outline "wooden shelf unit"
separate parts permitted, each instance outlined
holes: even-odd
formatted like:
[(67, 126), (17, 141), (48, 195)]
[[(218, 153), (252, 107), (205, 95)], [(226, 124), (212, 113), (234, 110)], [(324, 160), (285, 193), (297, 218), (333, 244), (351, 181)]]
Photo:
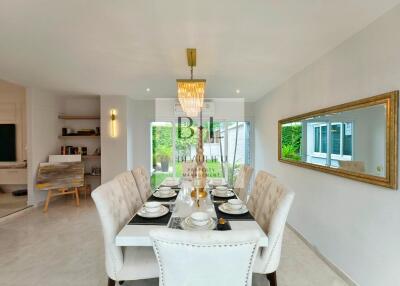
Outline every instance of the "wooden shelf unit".
[(69, 115), (61, 114), (57, 116), (59, 119), (68, 120), (100, 120), (100, 116), (96, 115)]
[(94, 175), (90, 173), (86, 173), (83, 175), (90, 177), (101, 177), (101, 175)]
[(70, 136), (66, 135), (66, 136), (61, 135), (58, 137), (62, 139), (63, 138), (100, 138), (100, 135), (78, 135)]
[(101, 157), (101, 155), (82, 155), (82, 159), (84, 160), (95, 159), (100, 159)]
[[(100, 115), (85, 115), (63, 114), (59, 114), (58, 117), (59, 120), (75, 121), (80, 123), (74, 123), (71, 125), (83, 125), (87, 125), (84, 121), (92, 120), (95, 122), (100, 120)], [(74, 135), (70, 136), (68, 135), (64, 136), (59, 134), (58, 139), (65, 140), (69, 139), (68, 143), (72, 143), (72, 140), (76, 139), (79, 144), (77, 145), (82, 145), (85, 139), (89, 140), (93, 139), (97, 140), (102, 137), (99, 135)], [(101, 155), (82, 155), (82, 161), (85, 161), (85, 169), (87, 166), (98, 165), (100, 168), (100, 163)], [(85, 185), (91, 188), (91, 184), (97, 185), (98, 179), (95, 178), (101, 178), (101, 175), (92, 175), (87, 169), (84, 175), (85, 177)], [(89, 143), (88, 144), (93, 146), (93, 143)], [(90, 122), (89, 125), (94, 124)], [(98, 142), (96, 141), (89, 141), (92, 142)], [(64, 146), (67, 143), (63, 143)], [(64, 123), (67, 124), (67, 122)], [(100, 126), (100, 124), (97, 125)], [(100, 142), (99, 145), (100, 148)]]

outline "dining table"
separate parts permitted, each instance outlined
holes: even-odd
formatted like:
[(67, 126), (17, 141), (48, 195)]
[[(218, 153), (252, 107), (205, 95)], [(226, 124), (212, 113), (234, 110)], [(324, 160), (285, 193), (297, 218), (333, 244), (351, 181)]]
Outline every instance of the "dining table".
[[(152, 242), (149, 233), (151, 230), (163, 228), (179, 228), (179, 222), (191, 215), (194, 212), (207, 212), (217, 223), (222, 214), (218, 208), (219, 204), (226, 202), (223, 198), (213, 196), (211, 191), (214, 187), (209, 185), (207, 188), (208, 193), (208, 197), (198, 200), (194, 200), (191, 196), (191, 192), (193, 188), (193, 183), (189, 180), (180, 179), (178, 185), (173, 188), (178, 195), (170, 199), (159, 199), (152, 195), (147, 201), (158, 201), (165, 206), (169, 208), (170, 212), (164, 219), (163, 223), (155, 223), (147, 222), (145, 218), (137, 217), (137, 212), (133, 216), (117, 235), (115, 241), (116, 246), (152, 246)], [(234, 230), (258, 230), (260, 234), (259, 247), (268, 247), (268, 238), (260, 226), (248, 212), (246, 216), (234, 216), (230, 215), (222, 216), (229, 225), (229, 229)], [(164, 186), (167, 178), (159, 185)], [(187, 232), (192, 230), (183, 230)], [(154, 191), (158, 191), (157, 187)], [(220, 231), (216, 229), (212, 231)], [(131, 222), (136, 221), (135, 224)]]

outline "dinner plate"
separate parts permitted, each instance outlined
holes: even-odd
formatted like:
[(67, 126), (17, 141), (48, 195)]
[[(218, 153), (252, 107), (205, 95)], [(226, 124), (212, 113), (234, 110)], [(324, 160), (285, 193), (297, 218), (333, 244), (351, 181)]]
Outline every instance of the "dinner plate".
[(232, 191), (228, 190), (225, 195), (222, 195), (216, 192), (216, 189), (213, 189), (211, 193), (212, 193), (212, 195), (216, 197), (227, 198), (235, 196), (235, 193)]
[(159, 198), (171, 198), (176, 196), (178, 194), (174, 191), (172, 190), (167, 194), (162, 194), (161, 192), (157, 191), (153, 193), (153, 196)]
[(169, 211), (169, 209), (163, 205), (161, 205), (160, 210), (161, 211), (155, 212), (151, 212), (153, 213), (147, 212), (145, 210), (143, 206), (137, 213), (137, 215), (138, 215), (145, 218), (157, 218), (166, 215)]
[(164, 186), (171, 187), (175, 187), (179, 186), (179, 181), (175, 180), (164, 180), (161, 185)]
[(238, 210), (230, 208), (228, 203), (224, 203), (220, 205), (219, 204), (218, 209), (222, 212), (228, 214), (234, 215), (238, 215), (247, 213), (248, 211), (247, 207), (244, 205), (239, 209)]
[(214, 219), (210, 218), (208, 223), (206, 225), (202, 226), (200, 226), (194, 225), (192, 221), (191, 220), (190, 216), (188, 217), (187, 217), (181, 222), (181, 226), (183, 230), (191, 230), (195, 231), (202, 230), (213, 230), (216, 226), (216, 222)]

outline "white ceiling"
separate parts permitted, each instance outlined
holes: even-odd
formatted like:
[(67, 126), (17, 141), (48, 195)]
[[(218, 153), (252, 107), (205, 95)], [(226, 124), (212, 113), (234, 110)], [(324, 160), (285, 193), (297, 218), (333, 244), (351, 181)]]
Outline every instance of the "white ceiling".
[[(195, 70), (195, 77), (207, 79), (207, 97), (243, 97), (249, 100), (257, 99), (373, 21), (400, 2), (400, 0), (243, 0), (139, 0), (0, 0), (0, 78), (30, 86), (77, 94), (129, 95), (136, 98), (163, 97), (176, 97), (175, 79), (189, 77), (185, 51), (186, 47), (195, 47), (198, 51), (198, 66)], [(240, 96), (235, 93), (236, 88), (241, 90)], [(151, 93), (145, 92), (149, 86)]]

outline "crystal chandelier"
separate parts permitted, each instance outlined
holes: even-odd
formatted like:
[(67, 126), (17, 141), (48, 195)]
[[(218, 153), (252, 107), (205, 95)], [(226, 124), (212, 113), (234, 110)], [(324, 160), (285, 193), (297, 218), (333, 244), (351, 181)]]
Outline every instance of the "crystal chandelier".
[(206, 80), (200, 79), (193, 79), (193, 67), (196, 66), (196, 49), (187, 49), (187, 57), (188, 65), (191, 69), (191, 79), (177, 79), (177, 84), (178, 96), (179, 102), (183, 111), (190, 117), (197, 117), (203, 107), (205, 88), (205, 84)]

